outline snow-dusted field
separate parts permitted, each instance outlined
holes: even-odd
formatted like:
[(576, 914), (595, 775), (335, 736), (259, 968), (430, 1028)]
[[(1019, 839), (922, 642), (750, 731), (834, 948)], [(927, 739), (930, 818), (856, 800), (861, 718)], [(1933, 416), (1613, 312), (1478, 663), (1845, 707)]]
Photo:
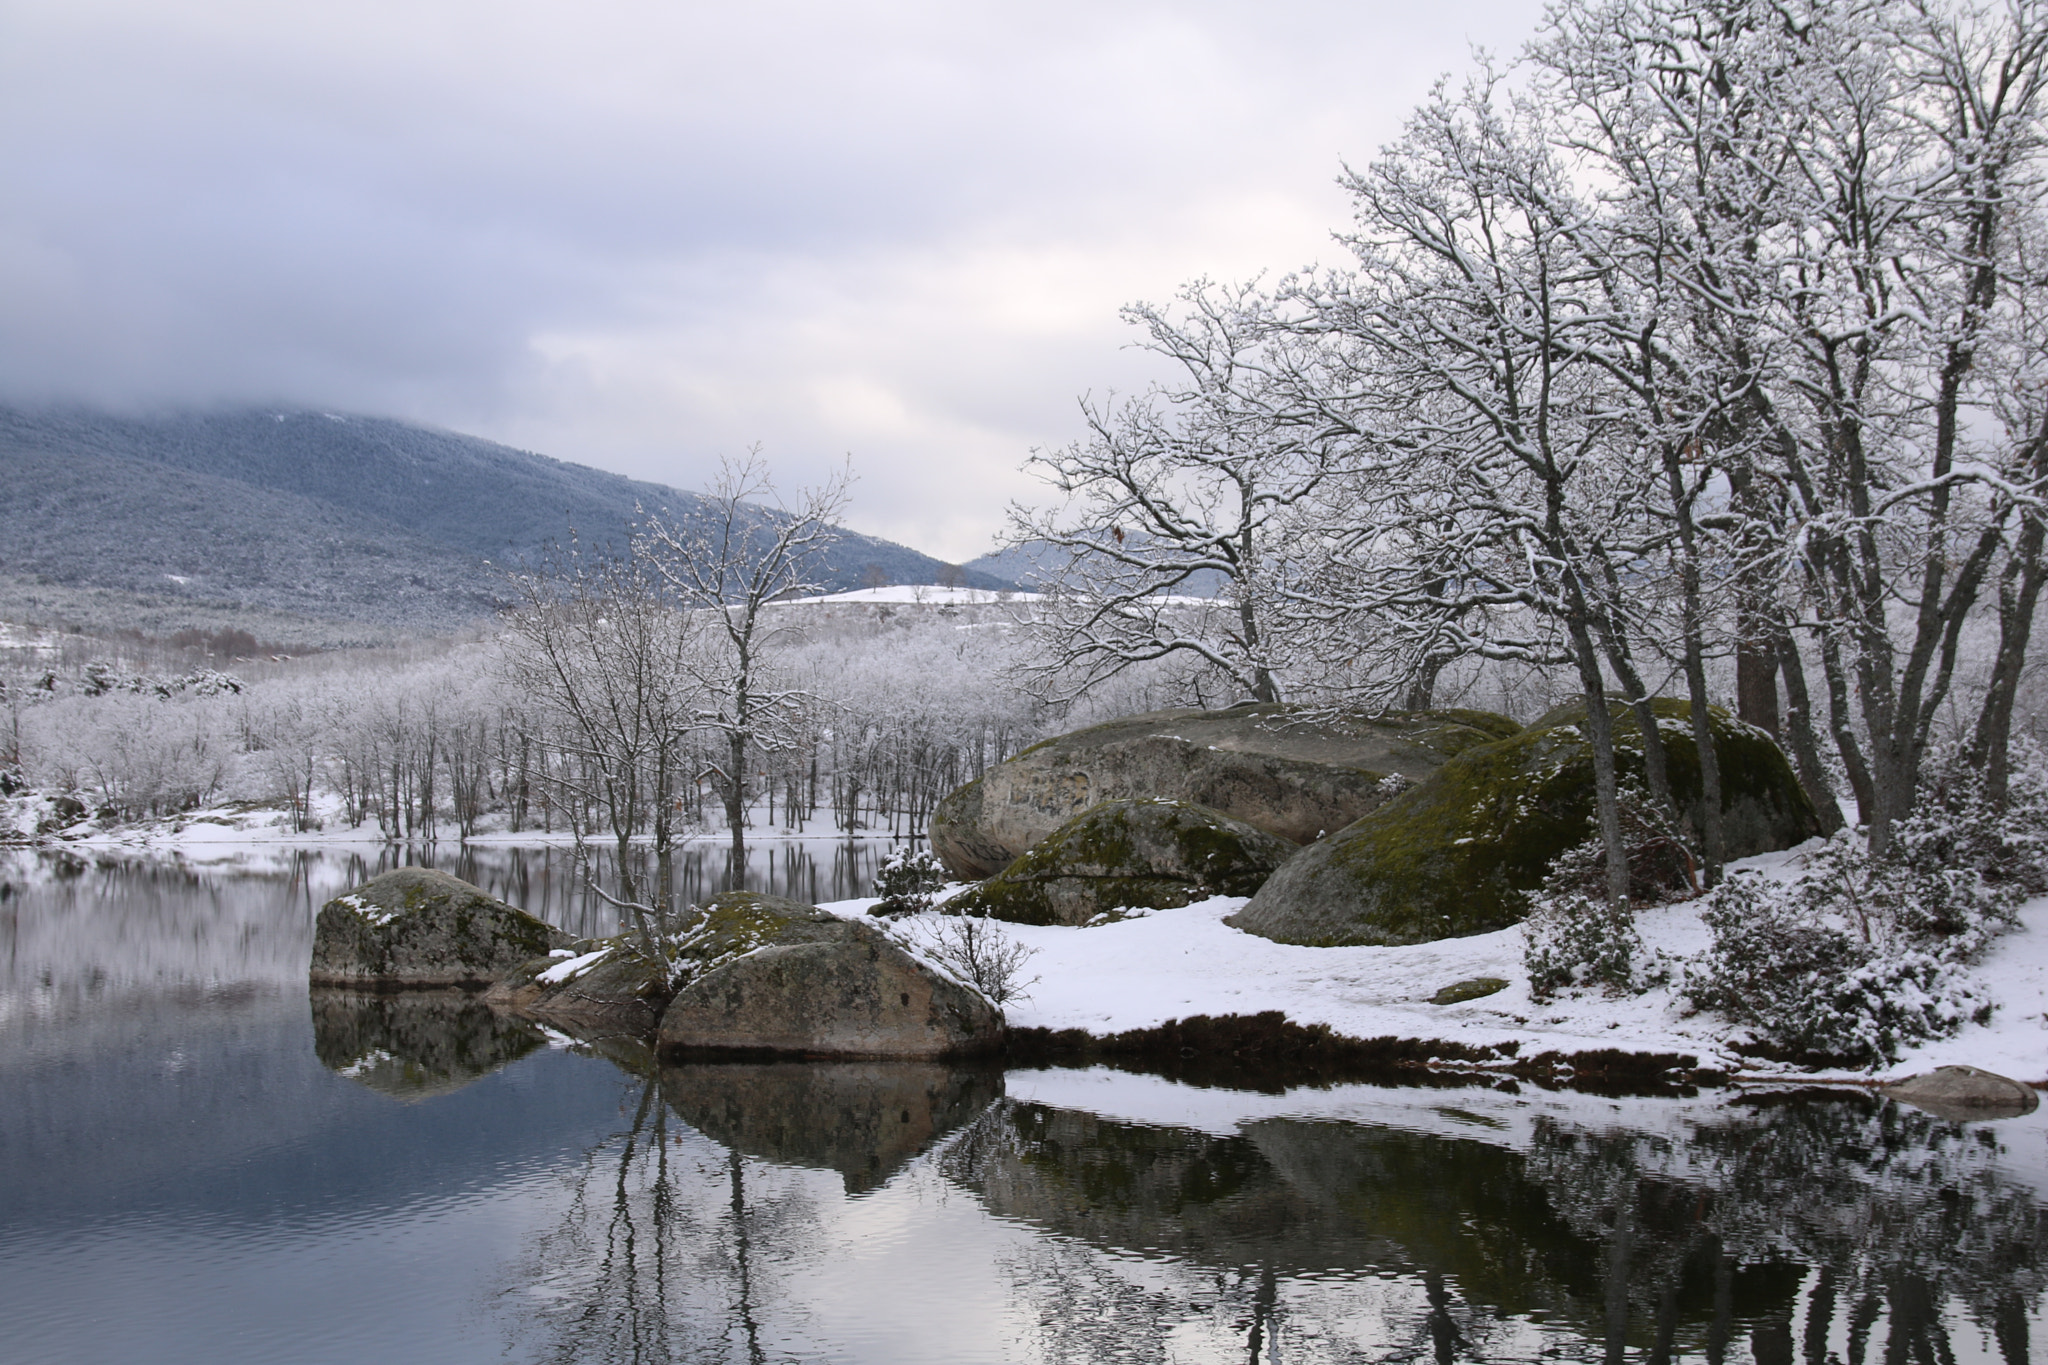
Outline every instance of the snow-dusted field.
[[(1741, 1036), (1714, 1014), (1692, 1013), (1676, 987), (1687, 960), (1708, 946), (1708, 933), (1692, 905), (1645, 910), (1638, 919), (1645, 946), (1670, 958), (1673, 982), (1637, 996), (1568, 991), (1546, 1005), (1531, 1001), (1519, 928), (1407, 947), (1314, 948), (1279, 944), (1238, 931), (1223, 922), (1246, 901), (1221, 897), (1087, 929), (1006, 925), (1003, 931), (1036, 951), (1023, 974), (1040, 978), (1027, 997), (1006, 1008), (1011, 1024), (1106, 1033), (1151, 1026), (1179, 1017), (1281, 1010), (1299, 1024), (1323, 1023), (1348, 1036), (1447, 1040), (1474, 1045), (1518, 1042), (1521, 1055), (1606, 1048), (1694, 1054), (1702, 1066), (1750, 1075), (1781, 1070), (1740, 1056), (1729, 1044)], [(1875, 1078), (1904, 1076), (1959, 1062), (2031, 1082), (2048, 1083), (2048, 896), (2029, 902), (2020, 913), (2021, 928), (1999, 941), (1977, 971), (1998, 1004), (1989, 1025), (1968, 1024), (1955, 1037), (1915, 1048)], [(1429, 1002), (1444, 986), (1482, 976), (1507, 979), (1508, 987), (1490, 996), (1444, 1007)], [(1740, 864), (1782, 872), (1793, 855), (1780, 853)], [(872, 900), (853, 900), (825, 907), (845, 915), (865, 914)], [(935, 914), (900, 921), (911, 935), (929, 931)]]

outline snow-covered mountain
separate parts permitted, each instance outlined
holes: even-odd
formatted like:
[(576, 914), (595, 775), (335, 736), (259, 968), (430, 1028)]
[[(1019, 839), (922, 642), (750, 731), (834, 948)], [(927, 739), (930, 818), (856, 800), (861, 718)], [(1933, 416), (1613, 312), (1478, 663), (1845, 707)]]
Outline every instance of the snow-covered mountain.
[[(492, 613), (505, 593), (499, 566), (530, 558), (572, 529), (586, 546), (623, 542), (637, 505), (687, 519), (702, 508), (698, 496), (455, 433), (384, 418), (289, 409), (236, 409), (125, 416), (82, 409), (0, 409), (0, 580), (95, 591), (71, 598), (110, 618), (83, 624), (119, 628), (130, 605), (186, 605), (211, 619), (236, 609), (428, 632), (453, 629)], [(946, 565), (903, 545), (844, 531), (830, 558), (830, 587), (847, 590), (866, 582), (937, 583)], [(1011, 586), (993, 575), (969, 572), (963, 585), (995, 589)]]

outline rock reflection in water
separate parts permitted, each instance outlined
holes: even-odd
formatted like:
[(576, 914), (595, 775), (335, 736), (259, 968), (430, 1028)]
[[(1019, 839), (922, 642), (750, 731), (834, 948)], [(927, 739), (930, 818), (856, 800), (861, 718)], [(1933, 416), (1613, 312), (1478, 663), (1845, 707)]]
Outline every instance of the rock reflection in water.
[(528, 1259), (529, 1295), (539, 1307), (547, 1359), (566, 1362), (785, 1359), (795, 1343), (828, 1339), (846, 1325), (811, 1323), (801, 1266), (815, 1262), (832, 1238), (838, 1198), (821, 1199), (815, 1172), (832, 1172), (848, 1196), (873, 1192), (938, 1139), (972, 1121), (1000, 1096), (1001, 1073), (904, 1063), (779, 1063), (667, 1066), (639, 1085), (626, 1129), (588, 1153), (566, 1180), (565, 1217), (535, 1244)]
[(315, 987), (310, 993), (315, 1053), (324, 1066), (371, 1089), (403, 1101), (416, 1101), (455, 1091), (542, 1047), (545, 1036), (532, 1024), (488, 1009), (471, 993), (459, 991), (422, 991), (377, 993)]
[(1001, 1094), (1001, 1072), (916, 1063), (846, 1062), (842, 1063), (720, 1063), (663, 1067), (660, 1092), (678, 1116), (701, 1134), (751, 1158), (839, 1172), (850, 1195), (874, 1189), (935, 1140), (975, 1118)]
[[(1114, 1254), (1163, 1257), (1210, 1269), (1247, 1345), (1275, 1331), (1286, 1306), (1273, 1281), (1387, 1277), (1422, 1290), (1387, 1309), (1415, 1321), (1388, 1334), (1439, 1360), (1525, 1350), (1500, 1339), (1519, 1320), (1600, 1348), (1608, 1359), (1744, 1358), (1791, 1362), (1798, 1338), (1807, 1359), (1954, 1361), (1953, 1322), (1974, 1322), (2008, 1365), (2029, 1361), (2028, 1318), (2041, 1307), (2048, 1229), (2034, 1189), (2007, 1183), (1985, 1138), (1896, 1105), (1812, 1102), (1717, 1117), (1676, 1142), (1670, 1135), (1574, 1128), (1552, 1118), (1535, 1125), (1533, 1145), (1342, 1122), (1266, 1118), (1227, 1136), (1112, 1120), (1040, 1104), (1003, 1102), (947, 1151), (942, 1168), (996, 1214)], [(1039, 1256), (1022, 1269), (1019, 1294), (1046, 1301), (1040, 1321), (1078, 1355), (1161, 1337), (1161, 1304), (1065, 1257)]]

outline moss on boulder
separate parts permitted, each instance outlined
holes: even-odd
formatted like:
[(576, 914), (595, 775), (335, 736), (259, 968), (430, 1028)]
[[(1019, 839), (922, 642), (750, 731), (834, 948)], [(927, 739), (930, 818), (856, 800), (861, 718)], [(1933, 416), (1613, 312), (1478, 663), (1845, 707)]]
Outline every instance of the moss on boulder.
[(1005, 1024), (1001, 1013), (976, 990), (934, 970), (891, 940), (882, 930), (864, 922), (840, 921), (830, 937), (778, 942), (752, 950), (697, 977), (676, 994), (662, 1017), (657, 1046), (664, 1060), (761, 1055), (861, 1058), (931, 1059), (988, 1050), (1000, 1045)]
[(581, 1037), (620, 1035), (651, 1039), (679, 985), (755, 950), (770, 945), (846, 941), (853, 933), (847, 921), (810, 905), (758, 892), (735, 890), (718, 894), (681, 926), (672, 964), (651, 960), (638, 933), (629, 931), (603, 939), (580, 941), (547, 957), (531, 959), (501, 977), (485, 996), (486, 1003), (567, 1029)]
[(406, 867), (387, 872), (327, 902), (317, 916), (309, 977), (312, 984), (382, 989), (488, 985), (527, 961), (572, 943), (571, 936), (455, 877), (426, 868)]
[(977, 914), (1016, 923), (1084, 925), (1128, 910), (1174, 908), (1213, 894), (1250, 895), (1297, 849), (1291, 843), (1211, 808), (1186, 802), (1154, 798), (1105, 801), (1072, 819), (993, 878), (947, 903), (948, 912)]
[[(1468, 747), (1445, 762), (1431, 778), (1296, 856), (1274, 875), (1232, 921), (1239, 929), (1282, 942), (1318, 945), (1414, 943), (1487, 932), (1516, 923), (1526, 912), (1527, 898), (1558, 854), (1590, 837), (1594, 811), (1591, 748), (1583, 733), (1584, 709), (1563, 707), (1510, 738)], [(1728, 857), (1741, 857), (1792, 846), (1820, 832), (1818, 819), (1782, 752), (1767, 734), (1714, 707), (1709, 718), (1723, 785), (1722, 814)], [(1701, 808), (1699, 764), (1691, 733), (1690, 705), (1682, 700), (1656, 699), (1651, 703), (1664, 743), (1673, 794), (1696, 828)], [(1615, 707), (1616, 763), (1625, 776), (1642, 772), (1642, 739), (1632, 710)]]
[(1510, 736), (1520, 728), (1510, 719), (1481, 711), (1455, 710), (1330, 717), (1283, 705), (1249, 704), (1218, 711), (1182, 708), (1126, 717), (1040, 742), (947, 796), (935, 811), (930, 830), (932, 848), (956, 876), (981, 879), (1004, 868), (1075, 816), (1105, 800), (1160, 797), (1203, 805), (1299, 845), (1352, 822), (1388, 798), (1392, 775), (1419, 782), (1459, 751)]

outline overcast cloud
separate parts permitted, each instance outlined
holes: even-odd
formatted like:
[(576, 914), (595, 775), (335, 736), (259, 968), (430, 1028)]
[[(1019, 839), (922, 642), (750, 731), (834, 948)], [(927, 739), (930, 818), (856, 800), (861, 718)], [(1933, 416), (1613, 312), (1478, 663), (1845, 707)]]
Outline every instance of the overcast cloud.
[(1077, 394), (1140, 387), (1148, 374), (1115, 310), (1200, 274), (1226, 279), (1338, 257), (1328, 238), (1345, 220), (1339, 163), (1370, 159), (1439, 73), (1465, 70), (1472, 43), (1510, 54), (1533, 32), (1540, 0), (1410, 3), (697, 3), (693, 0), (356, 0), (343, 4), (264, 0), (0, 0), (0, 382), (10, 397), (130, 404), (237, 401), (306, 403), (424, 420), (644, 478), (696, 487), (715, 458), (758, 441), (783, 479), (799, 483), (849, 454), (859, 476), (851, 524), (955, 560), (984, 551), (1009, 498), (1035, 496), (1018, 467), (1030, 449), (1075, 438)]

